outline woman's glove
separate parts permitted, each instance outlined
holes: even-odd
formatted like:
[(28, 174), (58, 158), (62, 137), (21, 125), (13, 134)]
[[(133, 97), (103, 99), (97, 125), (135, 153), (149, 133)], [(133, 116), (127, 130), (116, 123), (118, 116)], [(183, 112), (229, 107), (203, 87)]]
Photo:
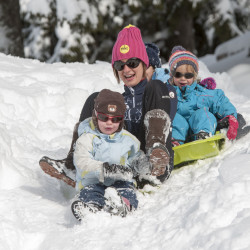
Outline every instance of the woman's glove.
[(133, 177), (133, 173), (131, 168), (116, 164), (113, 164), (109, 165), (106, 161), (102, 166), (102, 170), (100, 176), (100, 182), (104, 182), (104, 178), (110, 178), (118, 180), (130, 181)]
[(225, 117), (220, 121), (224, 122), (227, 118), (228, 123), (228, 127), (227, 136), (229, 140), (234, 140), (236, 138), (237, 134), (237, 130), (239, 126), (237, 119), (232, 115), (229, 115)]

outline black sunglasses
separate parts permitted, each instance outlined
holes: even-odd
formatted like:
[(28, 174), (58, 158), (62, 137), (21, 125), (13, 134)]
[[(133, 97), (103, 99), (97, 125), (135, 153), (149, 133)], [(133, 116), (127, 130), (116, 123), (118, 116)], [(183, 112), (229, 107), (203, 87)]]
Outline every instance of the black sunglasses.
[(120, 61), (115, 61), (114, 64), (114, 68), (118, 71), (122, 71), (124, 68), (126, 64), (129, 68), (133, 69), (139, 66), (139, 65), (141, 61), (140, 59), (136, 58), (131, 58), (129, 59), (125, 62), (123, 62), (119, 60)]
[(194, 77), (194, 74), (192, 73), (187, 73), (183, 74), (179, 72), (175, 72), (174, 77), (177, 78), (181, 78), (183, 75), (186, 79), (190, 79)]
[(96, 112), (96, 115), (97, 119), (103, 122), (107, 122), (109, 119), (113, 122), (111, 123), (118, 123), (122, 121), (124, 117), (125, 116), (110, 116), (106, 114)]

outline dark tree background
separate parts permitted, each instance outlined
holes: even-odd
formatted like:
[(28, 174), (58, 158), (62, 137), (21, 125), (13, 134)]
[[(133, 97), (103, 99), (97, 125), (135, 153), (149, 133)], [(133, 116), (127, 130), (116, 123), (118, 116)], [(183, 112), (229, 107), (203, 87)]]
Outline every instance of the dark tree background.
[(0, 0), (0, 28), (1, 32), (0, 45), (0, 51), (6, 54), (9, 54), (17, 56), (24, 57), (24, 50), (22, 36), (22, 28), (20, 15), (20, 11), (19, 0)]
[(93, 63), (97, 60), (110, 61), (111, 57), (112, 47), (119, 31), (129, 24), (137, 25), (141, 30), (145, 42), (154, 42), (160, 47), (162, 61), (166, 62), (173, 46), (180, 45), (193, 52), (199, 57), (213, 52), (218, 45), (238, 35), (250, 30), (250, 0), (202, 0), (198, 1), (188, 0), (140, 0), (136, 1), (120, 0), (113, 1), (103, 0), (71, 0), (70, 6), (59, 5), (60, 1), (54, 0), (42, 0), (34, 2), (40, 5), (41, 12), (38, 6), (32, 8), (32, 0), (20, 1), (21, 5), (19, 9), (19, 0), (0, 0), (0, 29), (1, 33), (0, 52), (28, 58), (33, 58), (50, 63), (55, 62), (86, 62)]

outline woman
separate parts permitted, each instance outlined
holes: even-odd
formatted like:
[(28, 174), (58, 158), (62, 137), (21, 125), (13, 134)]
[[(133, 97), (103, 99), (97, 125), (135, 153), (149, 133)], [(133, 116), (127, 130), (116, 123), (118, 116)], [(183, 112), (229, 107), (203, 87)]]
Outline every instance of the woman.
[[(125, 115), (125, 125), (126, 129), (140, 140), (141, 144), (141, 148), (147, 155), (151, 163), (152, 167), (151, 175), (156, 177), (162, 182), (169, 177), (173, 167), (173, 151), (171, 145), (171, 121), (169, 117), (170, 111), (170, 102), (169, 91), (165, 83), (159, 80), (152, 80), (148, 82), (146, 76), (146, 71), (149, 65), (149, 61), (144, 43), (142, 39), (140, 30), (132, 24), (120, 31), (112, 51), (112, 67), (118, 83), (123, 82), (125, 91), (123, 94), (127, 109)], [(60, 164), (44, 156), (40, 161), (40, 165), (45, 172), (52, 176), (62, 180), (71, 185), (75, 185), (71, 181), (67, 182), (67, 176), (66, 169), (59, 166)], [(98, 93), (93, 93), (86, 101), (80, 116), (80, 122), (92, 115), (94, 100)], [(68, 156), (62, 163), (72, 162), (73, 146), (77, 138), (80, 134), (78, 130), (78, 125), (76, 125), (74, 132), (71, 149)], [(73, 168), (73, 164), (65, 164), (66, 168)]]

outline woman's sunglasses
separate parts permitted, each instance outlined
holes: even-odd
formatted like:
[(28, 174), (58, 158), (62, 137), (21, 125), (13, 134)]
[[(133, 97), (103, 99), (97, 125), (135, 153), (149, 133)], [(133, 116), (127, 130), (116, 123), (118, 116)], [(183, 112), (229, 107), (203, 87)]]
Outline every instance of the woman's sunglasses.
[(109, 116), (109, 115), (97, 112), (96, 111), (96, 115), (97, 119), (103, 122), (107, 122), (109, 119), (113, 122), (111, 123), (118, 123), (122, 121), (124, 117), (125, 116)]
[(179, 72), (175, 72), (174, 77), (177, 78), (181, 78), (183, 75), (186, 79), (190, 79), (194, 77), (194, 74), (192, 73), (187, 73), (183, 74)]
[(125, 62), (123, 62), (119, 60), (120, 61), (115, 61), (114, 64), (114, 68), (118, 71), (122, 71), (124, 68), (126, 64), (129, 68), (133, 69), (139, 66), (139, 65), (141, 61), (140, 59), (136, 58), (131, 58), (129, 59)]

